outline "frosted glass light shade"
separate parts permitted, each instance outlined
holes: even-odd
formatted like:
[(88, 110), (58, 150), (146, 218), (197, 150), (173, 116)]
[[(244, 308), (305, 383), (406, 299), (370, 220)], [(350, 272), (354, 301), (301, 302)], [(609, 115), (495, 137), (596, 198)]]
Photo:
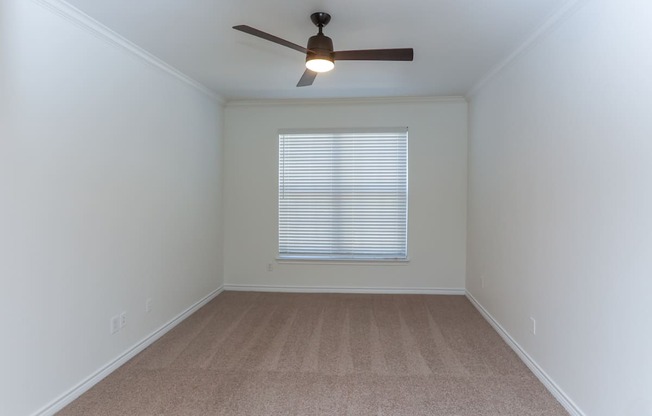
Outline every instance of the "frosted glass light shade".
[(312, 60), (306, 61), (306, 68), (312, 71), (317, 72), (328, 72), (334, 68), (334, 64), (331, 60), (317, 58)]

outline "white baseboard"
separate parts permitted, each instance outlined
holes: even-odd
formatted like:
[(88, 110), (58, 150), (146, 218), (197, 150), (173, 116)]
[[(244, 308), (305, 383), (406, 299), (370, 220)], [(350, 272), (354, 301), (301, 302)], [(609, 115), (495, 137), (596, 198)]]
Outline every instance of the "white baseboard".
[(403, 288), (381, 287), (349, 287), (327, 286), (297, 286), (275, 285), (253, 285), (231, 284), (224, 284), (224, 291), (247, 291), (270, 292), (307, 293), (340, 293), (363, 294), (418, 294), (441, 295), (465, 295), (465, 289), (461, 288)]
[(481, 314), (503, 339), (514, 351), (533, 373), (568, 412), (572, 416), (586, 416), (580, 409), (563, 391), (546, 373), (529, 355), (509, 334), (498, 322), (473, 296), (470, 292), (466, 291), (466, 296)]
[(223, 285), (213, 291), (152, 333), (136, 344), (112, 361), (108, 363), (99, 369), (93, 374), (65, 393), (35, 413), (34, 416), (50, 416), (61, 410), (107, 376), (153, 343), (219, 294), (224, 290)]

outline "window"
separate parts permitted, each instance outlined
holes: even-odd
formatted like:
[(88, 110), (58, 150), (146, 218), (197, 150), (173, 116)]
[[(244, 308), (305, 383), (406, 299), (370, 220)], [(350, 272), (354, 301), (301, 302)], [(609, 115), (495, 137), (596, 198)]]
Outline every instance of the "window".
[(279, 133), (279, 259), (367, 260), (405, 260), (407, 256), (407, 128), (376, 131), (284, 132)]

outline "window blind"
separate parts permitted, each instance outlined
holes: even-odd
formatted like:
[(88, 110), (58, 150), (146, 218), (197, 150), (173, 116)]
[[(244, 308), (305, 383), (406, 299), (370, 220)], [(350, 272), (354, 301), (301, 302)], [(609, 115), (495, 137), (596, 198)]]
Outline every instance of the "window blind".
[(386, 260), (407, 258), (407, 128), (379, 131), (343, 132), (279, 133), (279, 258), (292, 259), (323, 259)]

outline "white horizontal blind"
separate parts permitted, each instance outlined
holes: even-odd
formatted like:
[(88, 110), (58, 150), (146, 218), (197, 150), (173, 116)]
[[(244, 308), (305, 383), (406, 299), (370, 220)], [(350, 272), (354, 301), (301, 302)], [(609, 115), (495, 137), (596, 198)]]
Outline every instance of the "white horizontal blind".
[(289, 259), (407, 259), (407, 128), (398, 129), (368, 132), (302, 133), (279, 133), (279, 257)]

